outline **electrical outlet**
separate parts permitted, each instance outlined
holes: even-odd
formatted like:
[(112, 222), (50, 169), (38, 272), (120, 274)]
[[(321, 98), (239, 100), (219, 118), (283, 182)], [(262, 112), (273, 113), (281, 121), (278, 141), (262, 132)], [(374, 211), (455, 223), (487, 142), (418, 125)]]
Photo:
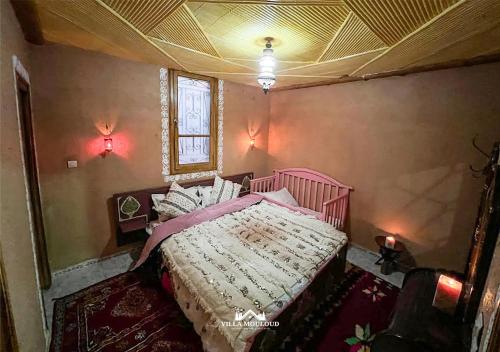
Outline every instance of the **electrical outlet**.
[(68, 160), (67, 163), (67, 168), (77, 168), (78, 164), (79, 163), (75, 160)]

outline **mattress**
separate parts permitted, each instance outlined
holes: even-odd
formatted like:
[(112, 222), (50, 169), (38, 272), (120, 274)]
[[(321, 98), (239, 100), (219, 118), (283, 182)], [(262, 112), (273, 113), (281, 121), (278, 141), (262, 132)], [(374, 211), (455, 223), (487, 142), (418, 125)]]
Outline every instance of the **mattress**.
[(339, 252), (347, 242), (347, 236), (330, 225), (315, 218), (264, 200), (242, 210), (224, 215), (215, 219), (192, 226), (171, 236), (161, 244), (160, 251), (171, 276), (176, 299), (186, 316), (191, 320), (207, 351), (249, 351), (256, 335), (264, 329), (271, 329), (280, 324), (280, 315), (313, 281), (320, 272)]

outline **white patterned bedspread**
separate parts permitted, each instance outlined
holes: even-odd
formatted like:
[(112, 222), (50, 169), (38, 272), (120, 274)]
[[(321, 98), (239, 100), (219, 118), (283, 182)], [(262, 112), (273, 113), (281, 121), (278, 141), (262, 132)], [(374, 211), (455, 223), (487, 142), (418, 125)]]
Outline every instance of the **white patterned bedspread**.
[(309, 284), (322, 266), (332, 259), (347, 242), (346, 235), (324, 222), (266, 201), (262, 201), (241, 211), (233, 213), (196, 225), (174, 235), (162, 243), (161, 248), (164, 260), (170, 271), (177, 301), (202, 338), (206, 351), (244, 351), (247, 347), (247, 339), (256, 333), (256, 327), (235, 326), (235, 312), (244, 313), (250, 309), (256, 313), (264, 312), (268, 320), (276, 315)]

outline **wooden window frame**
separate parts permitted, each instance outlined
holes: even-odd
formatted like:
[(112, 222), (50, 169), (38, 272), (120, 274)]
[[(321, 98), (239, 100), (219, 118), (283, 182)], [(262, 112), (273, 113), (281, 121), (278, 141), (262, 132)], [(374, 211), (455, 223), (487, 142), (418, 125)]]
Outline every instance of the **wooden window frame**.
[[(176, 70), (170, 70), (169, 75), (169, 97), (170, 101), (169, 108), (169, 132), (170, 174), (175, 175), (209, 171), (213, 171), (217, 169), (218, 124), (218, 80), (212, 77), (205, 76)], [(179, 76), (195, 79), (204, 80), (210, 83), (211, 96), (210, 127), (210, 136), (200, 135), (200, 137), (210, 137), (210, 145), (209, 162), (205, 163), (187, 164), (179, 164), (179, 135), (177, 126), (178, 116), (178, 107), (177, 103), (178, 93), (178, 89), (177, 84)], [(182, 138), (187, 135), (181, 135)]]

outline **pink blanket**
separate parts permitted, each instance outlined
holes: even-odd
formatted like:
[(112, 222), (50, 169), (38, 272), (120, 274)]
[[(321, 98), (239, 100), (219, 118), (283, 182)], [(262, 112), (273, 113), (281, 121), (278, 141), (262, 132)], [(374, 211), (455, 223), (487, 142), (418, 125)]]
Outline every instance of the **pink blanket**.
[(153, 229), (153, 233), (147, 241), (138, 260), (131, 270), (134, 270), (144, 263), (147, 259), (152, 251), (164, 240), (170, 236), (192, 226), (199, 224), (205, 221), (212, 220), (226, 214), (242, 210), (261, 201), (264, 197), (256, 194), (252, 194), (243, 197), (234, 199), (224, 202), (202, 209), (197, 210), (191, 213), (183, 215), (167, 221)]
[(151, 252), (164, 240), (172, 235), (192, 226), (199, 224), (203, 222), (217, 218), (226, 214), (236, 212), (258, 203), (264, 198), (268, 201), (276, 204), (307, 215), (311, 215), (311, 211), (303, 208), (292, 207), (257, 194), (252, 194), (227, 201), (177, 217), (167, 221), (160, 225), (154, 228), (153, 233), (147, 241), (138, 260), (131, 270), (134, 270), (143, 264), (148, 258)]

